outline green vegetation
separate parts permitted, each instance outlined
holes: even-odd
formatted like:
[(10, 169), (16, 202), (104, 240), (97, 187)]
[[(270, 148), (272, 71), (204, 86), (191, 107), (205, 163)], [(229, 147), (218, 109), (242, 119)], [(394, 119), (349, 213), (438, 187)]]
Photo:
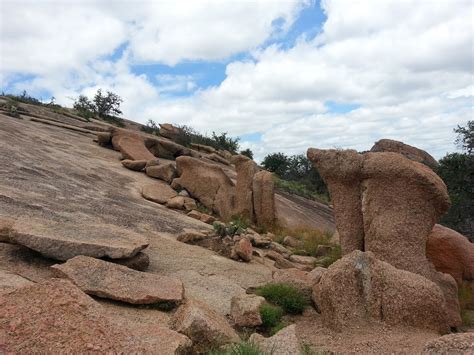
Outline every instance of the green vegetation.
[(159, 128), (157, 124), (154, 120), (150, 119), (149, 119), (146, 124), (141, 127), (141, 130), (146, 133), (153, 134), (158, 136), (159, 134)]
[(439, 165), (434, 171), (443, 179), (447, 186), (452, 205), (448, 211), (442, 218), (440, 223), (459, 232), (467, 237), (474, 243), (474, 151), (474, 121), (469, 121), (466, 127), (459, 127), (453, 131), (459, 134), (456, 141), (463, 150), (463, 153), (454, 153), (448, 154), (439, 161)]
[(237, 154), (239, 147), (238, 141), (241, 139), (237, 138), (233, 138), (229, 137), (227, 132), (217, 134), (213, 131), (211, 136), (204, 135), (196, 131), (190, 127), (184, 125), (179, 127), (181, 130), (181, 134), (177, 138), (177, 143), (189, 147), (192, 143), (196, 144), (200, 144), (210, 146), (218, 150), (227, 150), (233, 154)]
[(248, 148), (244, 150), (242, 150), (241, 149), (240, 154), (246, 156), (251, 159), (253, 159), (253, 152)]
[(6, 94), (1, 95), (4, 96), (12, 100), (23, 103), (41, 106), (45, 105), (41, 102), (41, 101), (29, 95), (25, 89), (20, 95)]
[(272, 353), (263, 352), (258, 345), (253, 343), (249, 341), (245, 341), (227, 346), (225, 350), (212, 350), (206, 353), (209, 355), (269, 355)]
[(293, 286), (285, 283), (271, 283), (273, 284), (268, 284), (261, 287), (256, 290), (256, 294), (262, 296), (269, 302), (273, 304), (281, 307), (286, 312), (292, 314), (301, 314), (306, 306), (309, 304), (309, 300), (304, 295), (302, 292)]
[(125, 125), (122, 118), (116, 116), (121, 114), (120, 105), (123, 101), (121, 97), (114, 93), (109, 91), (104, 94), (102, 93), (102, 89), (98, 89), (92, 100), (83, 95), (79, 96), (74, 103), (73, 107), (76, 111), (78, 115), (87, 119), (97, 117), (105, 121), (123, 128)]
[(235, 235), (240, 235), (245, 233), (247, 228), (250, 226), (250, 222), (238, 216), (234, 216), (228, 224), (224, 224), (216, 221), (213, 225), (213, 228), (216, 234), (222, 237), (229, 236), (233, 237)]
[(276, 186), (278, 189), (311, 199), (316, 199), (327, 204), (329, 197), (328, 191), (324, 182), (317, 171), (306, 156), (302, 154), (298, 155), (288, 156), (283, 153), (273, 153), (266, 156), (262, 162), (262, 167), (271, 172), (277, 175)]
[(282, 307), (272, 305), (264, 302), (260, 309), (260, 314), (262, 321), (262, 327), (266, 329), (271, 330), (281, 324), (281, 319), (284, 314)]

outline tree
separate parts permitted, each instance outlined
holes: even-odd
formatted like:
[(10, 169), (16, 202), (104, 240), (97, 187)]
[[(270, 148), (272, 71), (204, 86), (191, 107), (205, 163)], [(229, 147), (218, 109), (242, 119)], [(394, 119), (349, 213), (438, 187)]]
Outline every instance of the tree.
[(96, 108), (93, 102), (92, 102), (84, 95), (80, 95), (75, 101), (73, 105), (73, 107), (79, 114), (80, 115), (87, 118), (90, 118), (95, 116)]
[(251, 159), (253, 159), (253, 151), (252, 153), (251, 149), (247, 148), (247, 149), (240, 151), (240, 154), (246, 156)]
[(277, 153), (273, 153), (268, 155), (264, 158), (262, 162), (262, 166), (264, 169), (274, 173), (278, 175), (279, 177), (284, 178), (288, 172), (289, 167), (290, 163), (290, 159), (283, 153), (279, 152)]
[(218, 135), (214, 132), (212, 132), (212, 139), (215, 143), (216, 144), (215, 148), (227, 150), (235, 155), (238, 150), (239, 146), (238, 141), (241, 139), (237, 138), (232, 138), (227, 136), (227, 132), (224, 132)]
[(95, 95), (93, 99), (96, 111), (100, 117), (115, 116), (123, 114), (120, 109), (120, 105), (123, 101), (121, 97), (114, 93), (109, 91), (106, 92), (106, 96), (102, 94), (102, 89), (99, 89)]
[(458, 137), (456, 139), (455, 143), (468, 153), (469, 155), (473, 154), (474, 148), (474, 120), (472, 120), (467, 123), (466, 127), (458, 126), (455, 130), (454, 128), (454, 132), (458, 134)]
[(141, 130), (147, 133), (158, 135), (159, 133), (159, 128), (155, 121), (151, 119), (149, 119), (145, 125), (141, 127)]

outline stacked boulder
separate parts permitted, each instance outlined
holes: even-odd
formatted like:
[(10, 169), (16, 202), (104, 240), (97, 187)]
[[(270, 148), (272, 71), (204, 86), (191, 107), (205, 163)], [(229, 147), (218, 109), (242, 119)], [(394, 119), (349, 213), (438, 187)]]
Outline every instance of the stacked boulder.
[[(328, 270), (315, 290), (315, 296), (328, 325), (335, 327), (327, 313), (338, 313), (344, 306), (344, 300), (334, 298), (349, 297), (350, 293), (341, 294), (329, 291), (334, 285), (330, 279), (346, 279), (355, 281), (350, 287), (358, 296), (361, 306), (355, 317), (359, 319), (376, 319), (394, 323), (404, 323), (421, 327), (440, 330), (460, 326), (459, 305), (457, 298), (457, 285), (450, 275), (437, 272), (426, 256), (426, 243), (435, 223), (449, 207), (450, 203), (445, 184), (433, 171), (424, 165), (410, 160), (399, 154), (389, 152), (360, 154), (352, 150), (321, 150), (309, 148), (308, 156), (327, 184), (333, 202), (337, 227), (344, 258)], [(390, 288), (386, 285), (393, 285), (399, 301), (388, 305), (384, 295)], [(429, 308), (419, 306), (412, 298), (417, 295), (430, 300)], [(410, 317), (396, 316), (395, 312), (404, 315), (405, 311), (414, 312)], [(415, 292), (411, 297), (408, 290)], [(434, 318), (428, 318), (429, 312)]]

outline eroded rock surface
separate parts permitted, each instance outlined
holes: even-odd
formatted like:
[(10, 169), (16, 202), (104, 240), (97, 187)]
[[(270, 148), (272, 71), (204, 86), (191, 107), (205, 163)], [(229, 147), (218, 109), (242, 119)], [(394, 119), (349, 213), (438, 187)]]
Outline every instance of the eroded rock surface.
[(4, 270), (0, 270), (0, 294), (10, 293), (18, 288), (27, 286), (35, 284), (29, 280), (25, 279), (25, 278), (10, 272)]
[(258, 345), (261, 350), (266, 353), (270, 353), (275, 355), (279, 355), (300, 354), (302, 350), (301, 345), (296, 333), (296, 325), (293, 324), (284, 328), (271, 337), (266, 338), (256, 333), (252, 334), (249, 340), (254, 343)]
[(65, 263), (52, 266), (56, 276), (69, 279), (83, 291), (88, 294), (134, 304), (149, 304), (167, 302), (175, 304), (179, 304), (183, 300), (184, 294), (184, 288), (182, 283), (179, 279), (133, 270), (125, 266), (119, 265), (101, 260), (84, 256), (78, 256), (69, 260)]
[(274, 186), (273, 177), (271, 173), (267, 171), (260, 171), (254, 175), (252, 184), (254, 208), (257, 225), (269, 227), (275, 224), (275, 205)]
[(437, 160), (433, 158), (430, 154), (425, 151), (415, 147), (409, 145), (399, 141), (388, 139), (382, 139), (377, 141), (371, 149), (371, 152), (391, 152), (398, 153), (404, 156), (409, 159), (425, 164), (429, 166), (434, 167), (438, 166)]
[(236, 206), (235, 213), (251, 221), (254, 217), (253, 200), (253, 194), (252, 187), (254, 175), (258, 172), (258, 166), (254, 161), (242, 155), (237, 155), (232, 158), (232, 162), (235, 166), (237, 174), (236, 193)]
[(449, 355), (474, 354), (474, 335), (473, 331), (468, 333), (452, 334), (445, 335), (441, 337), (431, 341), (426, 344), (423, 350), (422, 354), (427, 355), (435, 355), (444, 354)]

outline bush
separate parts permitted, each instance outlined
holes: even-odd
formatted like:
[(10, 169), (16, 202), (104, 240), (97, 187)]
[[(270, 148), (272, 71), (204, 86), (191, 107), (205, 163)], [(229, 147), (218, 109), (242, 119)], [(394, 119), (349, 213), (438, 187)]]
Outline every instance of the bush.
[(249, 148), (241, 151), (240, 150), (240, 154), (246, 156), (251, 159), (253, 159), (253, 153)]
[(41, 101), (29, 95), (25, 89), (20, 95), (15, 95), (11, 94), (3, 95), (15, 101), (24, 103), (29, 104), (42, 106), (43, 104)]
[(283, 309), (281, 307), (272, 305), (267, 303), (264, 303), (260, 308), (260, 314), (262, 321), (262, 327), (269, 330), (279, 325), (281, 321), (281, 319), (284, 313)]
[(272, 283), (261, 287), (256, 290), (256, 294), (261, 296), (265, 298), (268, 302), (282, 307), (285, 312), (292, 314), (301, 314), (306, 306), (309, 304), (309, 300), (304, 296), (302, 292), (293, 286), (288, 284), (282, 283)]
[(149, 119), (146, 124), (147, 125), (143, 125), (141, 128), (142, 131), (150, 134), (159, 135), (159, 128), (155, 121), (151, 119)]
[(192, 143), (210, 146), (218, 150), (227, 150), (233, 154), (237, 153), (239, 146), (238, 142), (240, 138), (234, 138), (228, 137), (226, 132), (218, 135), (213, 131), (211, 137), (202, 134), (196, 131), (190, 127), (184, 125), (177, 128), (180, 128), (181, 132), (178, 136), (176, 142), (184, 146), (189, 147)]
[(96, 110), (95, 106), (86, 96), (82, 95), (80, 95), (75, 101), (73, 105), (74, 110), (76, 110), (79, 116), (89, 119), (95, 117), (95, 114)]
[(98, 89), (93, 99), (96, 111), (99, 116), (102, 117), (121, 115), (123, 113), (120, 109), (120, 105), (123, 101), (121, 97), (114, 93), (113, 92), (107, 91), (105, 95), (102, 94), (102, 89)]

